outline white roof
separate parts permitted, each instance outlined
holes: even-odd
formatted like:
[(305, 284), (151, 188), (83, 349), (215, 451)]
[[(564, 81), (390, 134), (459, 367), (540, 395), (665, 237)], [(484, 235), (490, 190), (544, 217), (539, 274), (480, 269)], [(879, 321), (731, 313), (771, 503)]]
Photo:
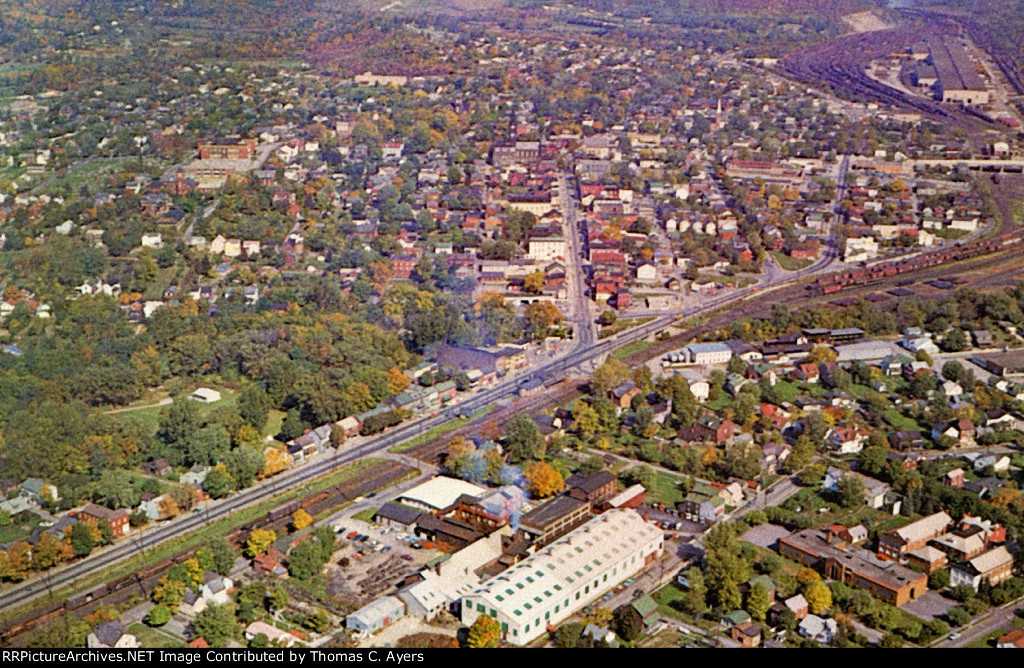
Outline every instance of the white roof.
[(366, 626), (371, 627), (382, 622), (386, 617), (395, 616), (401, 616), (394, 614), (401, 610), (404, 614), (404, 603), (399, 599), (393, 596), (384, 596), (375, 600), (349, 615), (348, 618), (354, 618), (363, 622)]
[(952, 523), (952, 518), (944, 512), (939, 512), (916, 521), (895, 530), (895, 534), (907, 542), (914, 542), (926, 539), (936, 534), (947, 526)]
[(215, 390), (208, 388), (197, 388), (192, 394), (193, 397), (199, 397), (205, 401), (216, 401), (221, 399), (221, 393)]
[(988, 572), (1007, 563), (1012, 563), (1013, 558), (1005, 546), (1001, 546), (983, 553), (969, 560), (969, 562), (978, 572), (983, 574)]
[(716, 342), (710, 342), (708, 343), (691, 343), (685, 347), (694, 353), (730, 352), (732, 351), (726, 343)]
[(407, 491), (399, 498), (398, 502), (410, 501), (438, 509), (448, 508), (457, 500), (460, 495), (464, 494), (476, 497), (486, 493), (486, 490), (468, 482), (443, 476), (439, 476), (432, 479)]
[(246, 627), (245, 634), (250, 637), (263, 633), (270, 641), (281, 640), (285, 640), (289, 645), (295, 638), (288, 633), (262, 621), (255, 621)]
[(481, 578), (476, 575), (475, 571), (498, 558), (502, 555), (501, 536), (511, 534), (510, 528), (505, 527), (485, 538), (480, 539), (453, 554), (439, 566), (440, 574), (432, 569), (424, 569), (421, 574), (425, 581), (430, 582), (445, 599), (453, 602), (477, 588), (481, 583)]

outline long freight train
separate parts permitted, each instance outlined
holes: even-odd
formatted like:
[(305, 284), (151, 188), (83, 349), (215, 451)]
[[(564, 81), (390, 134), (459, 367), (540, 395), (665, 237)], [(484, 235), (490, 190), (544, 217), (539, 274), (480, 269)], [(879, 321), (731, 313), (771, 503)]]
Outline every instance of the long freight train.
[(847, 270), (820, 277), (808, 287), (813, 295), (828, 295), (890, 277), (931, 267), (950, 262), (996, 252), (1012, 247), (1024, 244), (1024, 238), (1020, 234), (1008, 233), (993, 238), (964, 245), (959, 245), (913, 256)]

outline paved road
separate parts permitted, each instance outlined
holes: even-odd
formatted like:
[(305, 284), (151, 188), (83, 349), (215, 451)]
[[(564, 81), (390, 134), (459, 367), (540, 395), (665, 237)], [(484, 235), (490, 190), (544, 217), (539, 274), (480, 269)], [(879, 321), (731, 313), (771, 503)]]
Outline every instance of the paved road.
[(945, 639), (936, 646), (940, 648), (962, 648), (984, 637), (994, 631), (1001, 629), (1009, 629), (1012, 622), (1015, 617), (1014, 610), (1017, 604), (1013, 603), (1004, 608), (999, 608), (984, 616), (972, 626), (966, 630), (961, 631), (959, 636), (955, 640)]

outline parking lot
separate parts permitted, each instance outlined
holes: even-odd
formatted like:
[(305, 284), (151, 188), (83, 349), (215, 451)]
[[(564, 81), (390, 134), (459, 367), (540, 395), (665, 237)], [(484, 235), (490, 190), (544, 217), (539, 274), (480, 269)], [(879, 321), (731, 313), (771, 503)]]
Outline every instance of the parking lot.
[(330, 595), (366, 602), (383, 594), (404, 578), (419, 571), (431, 560), (441, 554), (438, 550), (412, 547), (414, 543), (422, 545), (422, 539), (402, 530), (386, 528), (351, 518), (342, 518), (331, 521), (339, 540), (339, 549), (327, 567), (328, 587)]

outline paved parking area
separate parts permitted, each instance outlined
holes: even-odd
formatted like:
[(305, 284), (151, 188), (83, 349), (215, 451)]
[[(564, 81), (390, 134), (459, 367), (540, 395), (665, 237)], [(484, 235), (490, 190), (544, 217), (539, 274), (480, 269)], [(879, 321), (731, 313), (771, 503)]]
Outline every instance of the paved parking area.
[(950, 609), (959, 605), (956, 601), (944, 597), (936, 591), (930, 590), (917, 599), (903, 605), (902, 609), (926, 621), (942, 616)]
[(776, 544), (780, 537), (788, 536), (791, 532), (780, 526), (769, 524), (762, 524), (750, 528), (739, 537), (742, 540), (767, 549), (772, 549)]

